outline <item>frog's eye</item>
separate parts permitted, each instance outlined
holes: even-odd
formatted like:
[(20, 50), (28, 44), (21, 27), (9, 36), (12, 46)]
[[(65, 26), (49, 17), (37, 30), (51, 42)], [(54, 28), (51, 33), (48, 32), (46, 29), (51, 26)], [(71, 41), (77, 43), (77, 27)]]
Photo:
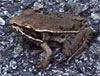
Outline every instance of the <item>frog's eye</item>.
[(31, 27), (29, 25), (25, 24), (23, 24), (24, 27), (30, 29)]

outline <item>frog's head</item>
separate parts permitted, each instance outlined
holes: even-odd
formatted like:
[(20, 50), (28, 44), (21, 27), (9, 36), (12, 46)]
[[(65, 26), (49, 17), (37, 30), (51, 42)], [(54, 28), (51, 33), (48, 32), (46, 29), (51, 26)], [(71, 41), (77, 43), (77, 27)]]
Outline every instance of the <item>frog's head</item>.
[(34, 14), (34, 10), (30, 9), (26, 9), (28, 10), (24, 10), (19, 16), (15, 16), (14, 18), (10, 19), (9, 24), (12, 25), (24, 26), (28, 24), (25, 23), (28, 23), (30, 19), (29, 17), (33, 14)]

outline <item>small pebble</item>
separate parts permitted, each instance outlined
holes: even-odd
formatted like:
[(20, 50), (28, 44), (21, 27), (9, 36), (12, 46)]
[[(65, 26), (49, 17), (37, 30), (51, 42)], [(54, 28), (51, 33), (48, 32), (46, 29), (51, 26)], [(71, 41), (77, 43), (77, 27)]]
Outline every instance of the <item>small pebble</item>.
[(17, 45), (17, 47), (14, 47), (13, 56), (16, 57), (20, 54), (21, 51), (22, 53), (23, 49), (20, 45)]
[(17, 62), (13, 60), (11, 60), (10, 63), (10, 67), (12, 67), (12, 69), (16, 69), (17, 67), (16, 63), (17, 65)]
[(98, 41), (100, 41), (100, 34), (97, 38)]
[(92, 18), (95, 20), (96, 19), (100, 20), (100, 14), (96, 13), (92, 13), (91, 15), (91, 19)]
[(1, 45), (0, 46), (0, 51), (4, 49), (5, 47)]
[(61, 0), (56, 0), (57, 3), (63, 1)]
[(37, 74), (40, 76), (43, 74), (40, 72)]
[(84, 58), (85, 61), (89, 60), (87, 59), (89, 58)]
[(69, 73), (63, 73), (63, 76), (69, 76)]
[(32, 72), (32, 68), (27, 69), (30, 71), (28, 72)]
[(38, 0), (36, 1), (41, 2), (43, 0)]
[(34, 11), (35, 10), (38, 10), (42, 8), (43, 8), (43, 4), (41, 3), (35, 2), (33, 6)]
[(6, 16), (10, 18), (13, 16), (7, 11), (3, 11), (4, 16)]
[(2, 18), (0, 18), (0, 25), (5, 25), (5, 20)]

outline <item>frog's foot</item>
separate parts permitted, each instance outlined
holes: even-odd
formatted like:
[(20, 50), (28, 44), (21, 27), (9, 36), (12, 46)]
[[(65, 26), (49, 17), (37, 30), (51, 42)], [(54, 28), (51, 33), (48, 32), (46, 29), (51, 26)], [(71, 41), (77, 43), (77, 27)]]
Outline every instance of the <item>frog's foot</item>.
[(73, 53), (67, 60), (67, 64), (69, 64), (72, 59), (82, 51), (80, 50), (84, 50), (86, 48), (88, 41), (89, 40), (85, 40), (80, 48)]
[(41, 68), (45, 68), (49, 63), (51, 61), (51, 57), (48, 57), (44, 56), (43, 58), (42, 56), (41, 67)]
[(42, 54), (42, 62), (41, 65), (42, 63), (41, 68), (45, 68), (47, 66), (51, 59), (52, 51), (49, 47), (47, 43), (43, 42), (45, 43), (43, 43), (40, 45), (45, 52)]
[[(83, 51), (84, 51), (92, 37), (93, 33), (93, 32), (90, 28), (87, 28), (83, 29), (81, 32), (80, 30), (80, 34), (79, 32), (74, 39), (73, 39), (71, 43), (69, 43), (69, 46), (65, 46), (65, 49), (63, 50), (64, 54), (67, 54), (65, 55), (69, 56), (69, 60), (68, 58), (67, 63), (69, 63), (71, 59), (75, 57), (75, 56), (79, 54)], [(65, 44), (66, 44), (66, 43), (65, 42)]]

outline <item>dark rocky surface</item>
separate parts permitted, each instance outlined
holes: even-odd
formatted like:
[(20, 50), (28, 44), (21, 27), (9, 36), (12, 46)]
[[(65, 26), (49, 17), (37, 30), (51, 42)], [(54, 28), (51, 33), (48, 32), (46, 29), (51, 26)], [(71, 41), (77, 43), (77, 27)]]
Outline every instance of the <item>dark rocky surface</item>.
[[(62, 59), (63, 55), (62, 53), (56, 53), (58, 54), (54, 56), (55, 62), (54, 61), (51, 65), (50, 63), (46, 69), (39, 70), (35, 68), (37, 64), (37, 67), (40, 59), (40, 57), (39, 57), (42, 51), (42, 50), (36, 48), (40, 48), (33, 45), (32, 45), (33, 43), (28, 42), (28, 40), (24, 37), (18, 32), (13, 29), (8, 25), (7, 24), (8, 20), (13, 17), (20, 14), (31, 2), (32, 4), (28, 7), (32, 7), (34, 9), (41, 8), (41, 10), (39, 10), (40, 13), (57, 12), (73, 13), (74, 14), (83, 16), (87, 18), (87, 25), (88, 25), (94, 28), (94, 30), (98, 31), (99, 33), (100, 29), (100, 0), (60, 0), (0, 0), (0, 76), (100, 76), (100, 35), (98, 36), (94, 36), (94, 41), (92, 41), (88, 49), (81, 54), (77, 57), (68, 65), (64, 62), (60, 63), (62, 64), (55, 65), (56, 61), (60, 61), (58, 60)], [(59, 48), (58, 48), (54, 50), (59, 50)]]

